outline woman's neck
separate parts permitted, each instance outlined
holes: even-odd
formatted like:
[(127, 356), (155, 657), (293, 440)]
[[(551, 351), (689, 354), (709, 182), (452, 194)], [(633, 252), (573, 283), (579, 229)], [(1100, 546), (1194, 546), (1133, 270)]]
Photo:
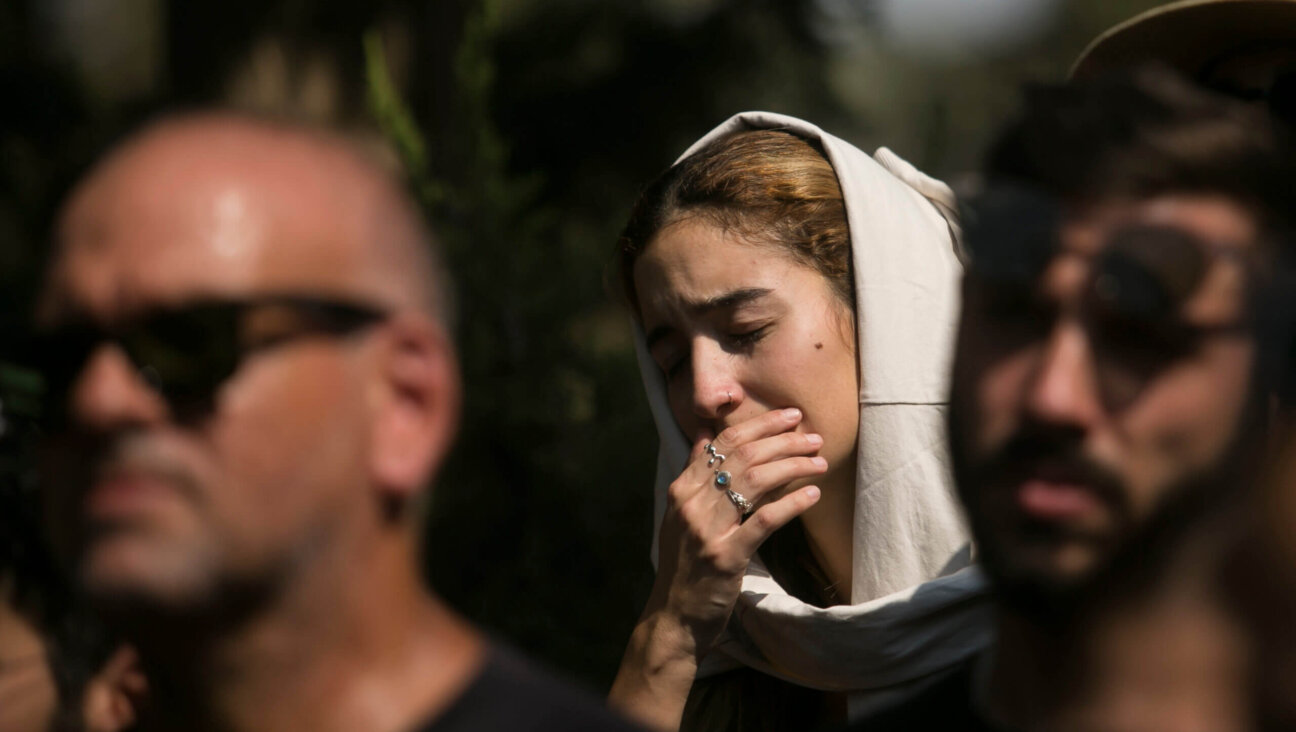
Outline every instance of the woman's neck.
[(809, 550), (826, 577), (837, 599), (833, 604), (848, 604), (851, 599), (853, 554), (853, 534), (855, 503), (855, 473), (854, 460), (849, 465), (825, 474), (817, 484), (821, 491), (821, 500), (801, 516)]

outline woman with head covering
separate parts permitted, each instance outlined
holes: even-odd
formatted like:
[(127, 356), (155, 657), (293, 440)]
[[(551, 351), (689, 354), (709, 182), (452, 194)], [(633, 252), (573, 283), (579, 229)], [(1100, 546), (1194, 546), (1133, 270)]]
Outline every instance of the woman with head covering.
[(641, 369), (661, 439), (656, 496), (658, 578), (611, 691), (611, 702), (651, 726), (668, 729), (807, 729), (857, 716), (965, 660), (986, 644), (989, 623), (983, 581), (970, 565), (971, 551), (948, 476), (943, 419), (959, 277), (952, 192), (883, 148), (871, 156), (805, 122), (775, 113), (737, 114), (697, 143), (639, 199), (620, 241), (621, 276), (637, 322)]

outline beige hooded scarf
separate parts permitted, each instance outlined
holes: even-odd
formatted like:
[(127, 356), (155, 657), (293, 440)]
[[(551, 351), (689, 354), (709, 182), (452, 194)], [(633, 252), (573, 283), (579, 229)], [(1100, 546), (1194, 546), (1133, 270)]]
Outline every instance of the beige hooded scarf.
[[(927, 176), (884, 147), (871, 157), (850, 144), (796, 118), (763, 111), (736, 114), (690, 147), (680, 160), (727, 134), (748, 129), (781, 129), (820, 143), (836, 173), (844, 196), (854, 262), (859, 378), (859, 418), (851, 604), (817, 609), (788, 594), (772, 578), (757, 556), (750, 564), (729, 626), (699, 668), (699, 678), (745, 665), (802, 686), (850, 693), (850, 714), (855, 718), (986, 647), (990, 638), (990, 615), (985, 580), (971, 562), (969, 538), (949, 474), (944, 421), (961, 270), (956, 250), (958, 233), (953, 192), (943, 183)], [(642, 330), (637, 338), (640, 366), (660, 438), (655, 498), (655, 528), (659, 534), (670, 484), (684, 469), (691, 446), (671, 415), (663, 377), (645, 349)]]

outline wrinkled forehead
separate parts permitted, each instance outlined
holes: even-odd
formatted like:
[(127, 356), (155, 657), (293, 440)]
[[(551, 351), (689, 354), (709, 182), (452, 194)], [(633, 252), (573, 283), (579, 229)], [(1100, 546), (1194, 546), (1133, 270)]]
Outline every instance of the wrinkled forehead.
[(189, 134), (185, 139), (155, 142), (121, 154), (103, 164), (71, 195), (55, 232), (54, 255), (40, 305), (41, 318), (57, 317), (60, 311), (79, 310), (105, 317), (158, 303), (175, 302), (202, 296), (237, 296), (269, 291), (347, 293), (356, 289), (362, 249), (354, 244), (363, 238), (365, 187), (340, 184), (338, 172), (319, 162), (308, 164), (258, 145), (213, 135), (207, 145), (201, 135)]

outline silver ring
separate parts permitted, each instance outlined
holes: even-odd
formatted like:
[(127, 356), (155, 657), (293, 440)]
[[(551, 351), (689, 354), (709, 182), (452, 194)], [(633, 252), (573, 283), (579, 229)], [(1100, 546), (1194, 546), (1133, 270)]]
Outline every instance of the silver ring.
[(715, 469), (714, 483), (717, 488), (724, 489), (728, 489), (732, 482), (732, 475), (727, 471)]
[(739, 493), (729, 489), (725, 492), (729, 499), (740, 511), (743, 516), (750, 514), (754, 509), (754, 505), (746, 498)]
[(721, 464), (725, 461), (726, 457), (724, 454), (718, 453), (712, 443), (707, 443), (704, 448), (706, 452), (710, 455), (707, 465), (709, 467), (713, 467), (717, 464)]

